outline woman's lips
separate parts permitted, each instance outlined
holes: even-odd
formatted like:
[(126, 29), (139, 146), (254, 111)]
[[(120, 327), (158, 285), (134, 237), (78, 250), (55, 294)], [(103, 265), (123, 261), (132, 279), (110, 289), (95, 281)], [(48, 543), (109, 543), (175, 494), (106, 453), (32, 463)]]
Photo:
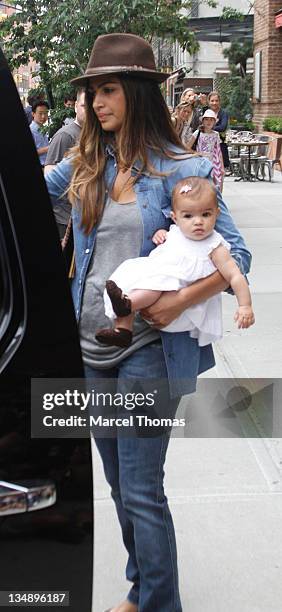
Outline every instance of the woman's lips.
[(97, 116), (100, 122), (101, 121), (105, 121), (108, 117), (108, 115), (104, 114), (98, 114)]

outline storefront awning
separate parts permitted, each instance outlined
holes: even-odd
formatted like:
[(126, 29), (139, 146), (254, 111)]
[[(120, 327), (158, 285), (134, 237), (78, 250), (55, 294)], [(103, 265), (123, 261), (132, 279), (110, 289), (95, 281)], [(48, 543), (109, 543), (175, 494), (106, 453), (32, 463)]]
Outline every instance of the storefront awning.
[(223, 43), (229, 43), (235, 40), (239, 40), (243, 42), (253, 40), (253, 15), (245, 15), (243, 20), (235, 19), (224, 19), (220, 17), (210, 17), (189, 19), (187, 24), (190, 31), (194, 32), (195, 36), (198, 41), (209, 41)]
[(277, 28), (281, 28), (282, 26), (282, 7), (280, 10), (275, 13), (275, 27)]

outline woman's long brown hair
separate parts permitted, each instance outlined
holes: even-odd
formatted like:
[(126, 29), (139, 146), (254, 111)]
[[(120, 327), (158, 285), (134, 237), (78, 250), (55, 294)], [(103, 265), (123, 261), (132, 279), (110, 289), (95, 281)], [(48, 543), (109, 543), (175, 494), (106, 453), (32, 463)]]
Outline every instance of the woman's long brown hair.
[[(152, 150), (162, 158), (174, 158), (175, 154), (168, 149), (170, 144), (176, 145), (186, 152), (172, 124), (168, 109), (157, 83), (153, 81), (130, 77), (121, 75), (120, 81), (124, 91), (126, 100), (126, 115), (119, 135), (118, 148), (116, 152), (120, 168), (130, 168), (138, 159), (141, 164), (141, 172), (146, 170), (156, 175), (161, 175), (150, 164), (148, 157), (148, 150)], [(92, 108), (93, 98), (90, 92), (86, 91), (85, 99), (86, 115), (79, 144), (72, 151), (73, 174), (68, 193), (68, 197), (73, 206), (80, 200), (81, 214), (81, 224), (86, 235), (90, 233), (100, 217), (104, 206), (105, 191), (104, 172), (106, 163), (105, 144), (112, 136), (112, 145), (116, 147), (114, 136), (102, 130), (101, 126)]]

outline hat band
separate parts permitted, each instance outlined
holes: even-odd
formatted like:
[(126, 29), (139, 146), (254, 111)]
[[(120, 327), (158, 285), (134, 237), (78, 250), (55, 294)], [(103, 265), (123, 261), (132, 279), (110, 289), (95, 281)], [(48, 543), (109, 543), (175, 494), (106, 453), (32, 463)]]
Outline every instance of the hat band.
[(90, 76), (96, 73), (104, 72), (107, 73), (118, 72), (133, 72), (140, 71), (156, 73), (157, 71), (158, 70), (148, 68), (143, 66), (133, 65), (135, 66), (127, 66), (123, 65), (121, 66), (116, 65), (112, 66), (103, 66), (86, 69), (85, 76), (89, 75)]

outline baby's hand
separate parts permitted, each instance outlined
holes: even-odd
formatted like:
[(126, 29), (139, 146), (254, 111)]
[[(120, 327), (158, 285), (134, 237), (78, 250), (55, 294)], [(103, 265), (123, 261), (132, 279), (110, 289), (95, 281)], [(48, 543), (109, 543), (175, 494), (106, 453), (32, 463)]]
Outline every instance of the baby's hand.
[(163, 229), (159, 229), (161, 230), (157, 230), (157, 231), (153, 236), (152, 240), (155, 245), (159, 245), (165, 242), (166, 241), (167, 233), (168, 233), (167, 230)]
[(239, 306), (235, 314), (234, 319), (238, 324), (239, 329), (243, 328), (247, 328), (254, 324), (255, 320), (255, 317), (251, 306), (249, 305), (247, 306)]

